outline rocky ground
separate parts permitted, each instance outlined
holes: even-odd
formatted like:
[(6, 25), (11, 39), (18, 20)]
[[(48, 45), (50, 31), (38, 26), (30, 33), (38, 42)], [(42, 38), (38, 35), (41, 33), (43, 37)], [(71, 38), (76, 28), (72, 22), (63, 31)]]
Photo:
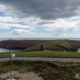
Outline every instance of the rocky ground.
[[(17, 71), (13, 71), (13, 75), (16, 79), (17, 77), (17, 80), (43, 80), (43, 79), (33, 72), (21, 73), (20, 73)], [(3, 79), (7, 79), (9, 77), (10, 73), (8, 71), (8, 73), (0, 75), (0, 78)]]

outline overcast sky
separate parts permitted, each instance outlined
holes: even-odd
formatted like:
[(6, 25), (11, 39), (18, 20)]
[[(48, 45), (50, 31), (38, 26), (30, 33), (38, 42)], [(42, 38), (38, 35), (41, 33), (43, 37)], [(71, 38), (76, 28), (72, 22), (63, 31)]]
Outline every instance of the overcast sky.
[(0, 0), (0, 38), (80, 38), (80, 0)]

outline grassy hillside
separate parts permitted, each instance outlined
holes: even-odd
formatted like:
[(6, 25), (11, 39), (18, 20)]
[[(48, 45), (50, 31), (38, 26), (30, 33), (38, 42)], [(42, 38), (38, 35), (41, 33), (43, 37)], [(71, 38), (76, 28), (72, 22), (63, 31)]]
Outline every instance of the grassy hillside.
[[(26, 49), (24, 50), (27, 51), (41, 51), (46, 49), (47, 50), (52, 50), (65, 51), (72, 51), (73, 49), (72, 44), (71, 46), (71, 42), (70, 44), (67, 40), (50, 40), (45, 42), (41, 42), (38, 44), (33, 46)], [(45, 45), (45, 49), (44, 47)]]
[(80, 41), (66, 40), (8, 40), (4, 41), (0, 41), (0, 47), (5, 48), (10, 48), (10, 44), (12, 47), (12, 49), (22, 49), (26, 51), (40, 51), (49, 50), (49, 51), (53, 50), (57, 51), (55, 50), (60, 51), (75, 51), (79, 46), (80, 48)]

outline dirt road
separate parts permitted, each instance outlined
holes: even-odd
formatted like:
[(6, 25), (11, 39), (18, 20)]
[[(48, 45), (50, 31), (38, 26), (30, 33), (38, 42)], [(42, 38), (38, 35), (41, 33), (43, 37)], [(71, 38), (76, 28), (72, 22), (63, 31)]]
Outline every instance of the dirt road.
[[(80, 62), (80, 58), (50, 58), (38, 57), (16, 57), (11, 59), (16, 60), (23, 60), (36, 61), (55, 61), (68, 62)], [(9, 58), (0, 58), (0, 61), (9, 61)]]

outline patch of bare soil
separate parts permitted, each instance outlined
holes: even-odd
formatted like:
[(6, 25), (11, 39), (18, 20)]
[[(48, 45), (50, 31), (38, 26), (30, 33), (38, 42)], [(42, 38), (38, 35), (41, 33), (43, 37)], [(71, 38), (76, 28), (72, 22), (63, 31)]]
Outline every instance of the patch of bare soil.
[[(17, 71), (13, 71), (13, 77), (18, 78), (20, 79), (18, 80), (43, 80), (43, 79), (33, 72), (21, 73), (20, 73)], [(10, 74), (9, 71), (8, 73), (0, 75), (0, 78), (4, 79), (2, 78), (8, 78)]]

